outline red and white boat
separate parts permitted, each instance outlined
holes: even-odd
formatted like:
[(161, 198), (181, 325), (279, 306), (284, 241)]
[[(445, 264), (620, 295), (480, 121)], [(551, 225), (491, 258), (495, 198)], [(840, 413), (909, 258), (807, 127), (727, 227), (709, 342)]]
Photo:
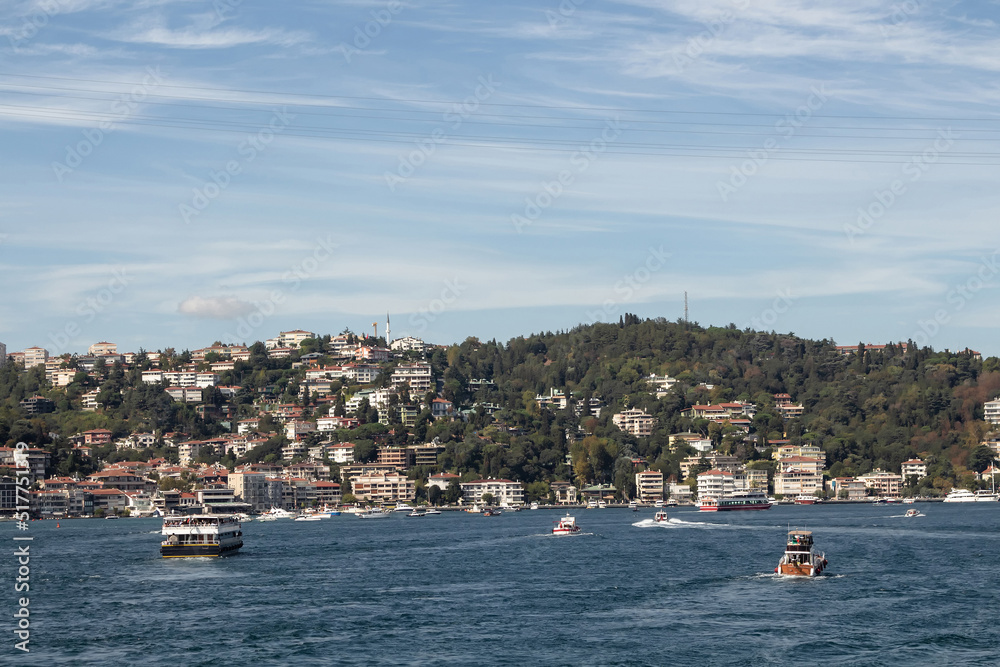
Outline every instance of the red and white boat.
[(668, 517), (666, 511), (661, 510), (657, 511), (654, 517), (654, 522), (659, 523), (668, 523)]
[(794, 504), (805, 505), (809, 505), (816, 504), (820, 502), (820, 498), (814, 495), (807, 495), (803, 494), (798, 496), (794, 499)]
[(824, 554), (813, 551), (813, 537), (811, 531), (797, 530), (792, 530), (788, 532), (784, 555), (775, 569), (775, 573), (788, 576), (813, 577), (819, 575), (828, 564)]
[(576, 524), (575, 518), (567, 514), (566, 516), (561, 518), (557, 525), (553, 527), (552, 534), (557, 535), (565, 535), (577, 533), (581, 530)]
[(772, 505), (763, 493), (756, 491), (737, 491), (727, 496), (721, 497), (706, 497), (699, 502), (699, 511), (724, 511), (747, 510), (763, 510), (770, 509)]

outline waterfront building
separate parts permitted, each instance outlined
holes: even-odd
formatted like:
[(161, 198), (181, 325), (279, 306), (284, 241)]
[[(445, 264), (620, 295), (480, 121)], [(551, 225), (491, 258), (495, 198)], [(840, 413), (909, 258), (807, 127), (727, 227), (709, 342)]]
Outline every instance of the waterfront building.
[(663, 500), (664, 480), (662, 472), (656, 471), (648, 470), (635, 473), (635, 482), (638, 501), (642, 503), (653, 503), (659, 500)]
[(918, 458), (905, 461), (901, 464), (901, 476), (905, 482), (910, 476), (920, 479), (927, 476), (927, 467), (925, 462)]
[(483, 494), (492, 494), (495, 504), (504, 505), (523, 505), (523, 488), (521, 484), (507, 479), (480, 479), (461, 484), (464, 502), (472, 504), (482, 502)]
[(872, 493), (872, 495), (883, 497), (899, 497), (903, 479), (901, 475), (884, 471), (880, 469), (877, 469), (865, 475), (858, 476), (858, 479), (864, 482), (866, 486)]
[(577, 487), (566, 481), (554, 481), (550, 483), (550, 489), (555, 499), (556, 504), (565, 505), (576, 505), (578, 501)]
[(409, 502), (415, 500), (415, 481), (395, 472), (378, 472), (367, 474), (362, 474), (354, 478), (352, 482), (352, 493), (360, 500), (368, 500), (376, 502)]

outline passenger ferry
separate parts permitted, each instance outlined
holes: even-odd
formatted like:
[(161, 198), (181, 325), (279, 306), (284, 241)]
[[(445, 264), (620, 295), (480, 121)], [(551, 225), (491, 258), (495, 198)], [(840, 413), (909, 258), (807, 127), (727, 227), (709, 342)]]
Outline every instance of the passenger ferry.
[(820, 498), (814, 495), (803, 494), (795, 497), (794, 504), (803, 505), (809, 505), (816, 504), (820, 502)]
[(581, 530), (579, 526), (576, 525), (575, 518), (567, 514), (566, 516), (561, 518), (557, 525), (553, 527), (552, 534), (557, 535), (567, 535), (579, 532)]
[(169, 515), (163, 518), (162, 534), (164, 538), (161, 543), (160, 553), (164, 558), (179, 557), (215, 557), (233, 554), (243, 546), (241, 524), (238, 518), (232, 515)]
[(813, 577), (819, 575), (828, 564), (824, 554), (813, 551), (813, 536), (811, 531), (797, 530), (792, 530), (788, 532), (784, 555), (775, 569), (775, 573), (787, 576)]
[(700, 500), (699, 511), (722, 511), (745, 510), (763, 510), (770, 509), (772, 505), (763, 493), (754, 491), (739, 491), (720, 498), (710, 496)]

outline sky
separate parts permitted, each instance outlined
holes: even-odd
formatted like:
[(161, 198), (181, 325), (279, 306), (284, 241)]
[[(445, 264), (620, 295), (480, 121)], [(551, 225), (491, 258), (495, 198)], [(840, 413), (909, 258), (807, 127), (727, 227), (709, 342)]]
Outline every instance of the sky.
[(1000, 47), (998, 2), (837, 2), (834, 7), (790, 0), (577, 0), (516, 2), (306, 1), (289, 5), (247, 0), (14, 0), (0, 12), (0, 339), (11, 352), (38, 344), (53, 353), (84, 352), (93, 341), (115, 341), (121, 350), (193, 349), (214, 343), (262, 340), (294, 328), (326, 333), (384, 331), (388, 314), (393, 338), (411, 334), (436, 343), (509, 338), (635, 315), (675, 320), (685, 315), (703, 325), (750, 327), (849, 344), (913, 339), (922, 345), (997, 354), (1000, 186)]

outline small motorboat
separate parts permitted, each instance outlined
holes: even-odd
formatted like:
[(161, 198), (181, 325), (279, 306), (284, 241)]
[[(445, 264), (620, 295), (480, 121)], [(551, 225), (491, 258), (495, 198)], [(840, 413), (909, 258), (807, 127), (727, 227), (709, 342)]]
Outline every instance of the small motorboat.
[(636, 502), (632, 500), (629, 504), (629, 509), (630, 509), (634, 512), (638, 512), (638, 506)]
[(657, 511), (654, 517), (654, 522), (659, 523), (664, 523), (668, 522), (667, 511)]
[(426, 515), (441, 515), (442, 513), (441, 511), (433, 508), (427, 508), (424, 513)]
[(115, 520), (119, 519), (119, 516), (115, 514), (110, 514), (104, 517), (107, 520)]
[(536, 502), (532, 502), (530, 506), (530, 509), (533, 510), (538, 510), (539, 508), (539, 504)]
[(799, 530), (790, 530), (787, 535), (785, 552), (778, 565), (775, 569), (775, 573), (787, 576), (812, 577), (819, 575), (828, 563), (824, 554), (813, 550), (813, 536), (811, 531)]
[(567, 514), (566, 516), (561, 518), (557, 525), (553, 527), (552, 534), (557, 535), (567, 535), (576, 533), (580, 531), (580, 528), (576, 524), (575, 518)]
[(912, 508), (907, 510), (904, 516), (908, 518), (912, 517), (916, 517), (920, 515), (920, 511), (914, 508)]
[(422, 507), (414, 508), (414, 509), (405, 516), (410, 517), (425, 517), (428, 513), (428, 511)]
[(322, 517), (316, 514), (300, 514), (293, 519), (297, 522), (304, 521), (321, 521)]

